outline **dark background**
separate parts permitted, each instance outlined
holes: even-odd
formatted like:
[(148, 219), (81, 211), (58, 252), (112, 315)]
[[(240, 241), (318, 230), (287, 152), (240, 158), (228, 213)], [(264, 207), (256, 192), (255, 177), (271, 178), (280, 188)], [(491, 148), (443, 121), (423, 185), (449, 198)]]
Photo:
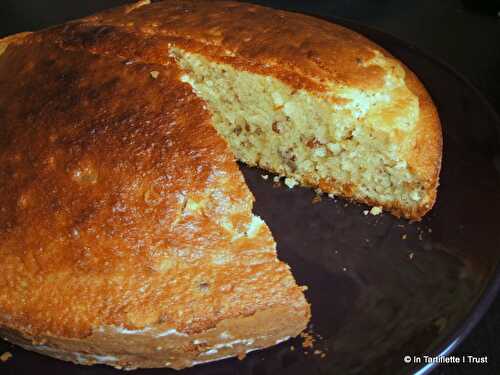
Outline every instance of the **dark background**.
[[(324, 1), (302, 0), (277, 0), (273, 1), (253, 0), (253, 2), (284, 9), (304, 12), (312, 14), (350, 19), (389, 33), (428, 53), (451, 66), (466, 77), (483, 92), (495, 109), (500, 113), (500, 1), (430, 0), (413, 1), (391, 0), (336, 0)], [(25, 30), (35, 30), (89, 14), (95, 11), (123, 3), (119, 0), (109, 0), (105, 1), (93, 0), (68, 1), (60, 0), (40, 1), (16, 0), (0, 0), (0, 37)], [(433, 374), (441, 375), (500, 374), (500, 301), (498, 297), (489, 311), (472, 333), (459, 347), (455, 353), (461, 355), (488, 356), (488, 365), (450, 365), (439, 367)]]

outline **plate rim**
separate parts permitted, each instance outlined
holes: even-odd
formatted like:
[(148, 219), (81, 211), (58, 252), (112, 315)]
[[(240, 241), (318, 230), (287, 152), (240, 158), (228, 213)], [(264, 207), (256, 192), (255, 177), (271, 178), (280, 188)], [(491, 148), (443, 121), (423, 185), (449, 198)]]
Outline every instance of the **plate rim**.
[[(425, 49), (417, 46), (375, 26), (367, 25), (354, 20), (343, 17), (320, 15), (313, 13), (292, 11), (292, 12), (304, 14), (324, 20), (331, 23), (338, 24), (360, 34), (372, 42), (372, 38), (364, 33), (364, 30), (373, 31), (387, 37), (401, 46), (414, 52), (424, 57), (428, 60), (437, 65), (456, 77), (476, 95), (496, 124), (496, 131), (500, 136), (500, 115), (495, 109), (488, 99), (476, 85), (467, 77), (441, 58), (436, 57)], [(443, 357), (452, 354), (477, 325), (486, 314), (494, 301), (500, 293), (500, 259), (499, 259), (480, 295), (478, 295), (476, 301), (466, 316), (441, 343), (436, 345), (435, 349), (431, 351), (429, 356), (434, 357)], [(423, 363), (419, 364), (412, 369), (414, 375), (426, 375), (438, 367), (440, 363), (433, 362), (427, 364)], [(373, 42), (385, 49), (387, 48), (374, 40)], [(418, 76), (409, 65), (408, 68)], [(406, 61), (400, 60), (404, 64), (407, 66)], [(389, 53), (393, 53), (387, 49)]]

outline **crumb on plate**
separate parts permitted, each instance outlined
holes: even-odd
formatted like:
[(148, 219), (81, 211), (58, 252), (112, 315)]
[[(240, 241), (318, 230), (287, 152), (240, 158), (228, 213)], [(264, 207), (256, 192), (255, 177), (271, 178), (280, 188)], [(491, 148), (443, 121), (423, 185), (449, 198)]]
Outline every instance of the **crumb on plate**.
[(0, 354), (0, 360), (1, 362), (5, 362), (9, 360), (13, 356), (12, 353), (11, 353), (7, 351), (8, 352), (4, 352), (1, 356)]
[(321, 195), (315, 195), (312, 200), (313, 205), (314, 204), (318, 203), (322, 201), (322, 199)]

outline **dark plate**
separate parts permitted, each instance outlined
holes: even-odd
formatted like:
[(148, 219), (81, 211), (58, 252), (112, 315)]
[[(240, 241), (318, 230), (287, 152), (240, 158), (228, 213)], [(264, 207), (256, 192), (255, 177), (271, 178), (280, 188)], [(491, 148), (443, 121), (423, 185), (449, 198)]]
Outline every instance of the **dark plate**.
[[(382, 32), (343, 20), (333, 20), (364, 34), (388, 50), (405, 63), (417, 74), (429, 90), (439, 110), (444, 132), (444, 159), (437, 205), (421, 223), (410, 223), (385, 214), (378, 216), (364, 215), (365, 206), (325, 198), (319, 203), (311, 204), (314, 193), (309, 189), (276, 187), (261, 178), (262, 171), (241, 166), (247, 181), (256, 197), (255, 211), (265, 219), (277, 240), (280, 258), (290, 264), (299, 283), (308, 285), (307, 298), (312, 304), (312, 331), (321, 337), (314, 346), (327, 357), (301, 350), (302, 339), (294, 339), (269, 349), (251, 353), (242, 361), (231, 359), (183, 370), (182, 374), (358, 374), (406, 374), (410, 372), (426, 373), (433, 365), (404, 363), (403, 356), (449, 354), (469, 332), (485, 312), (500, 286), (500, 162), (498, 138), (500, 120), (479, 92), (453, 70), (403, 42)], [(102, 366), (78, 366), (46, 357), (0, 342), (0, 353), (9, 349), (15, 356), (0, 368), (2, 373), (15, 374), (41, 373), (54, 374), (119, 374), (118, 370)], [(169, 369), (137, 370), (136, 375), (179, 373)]]

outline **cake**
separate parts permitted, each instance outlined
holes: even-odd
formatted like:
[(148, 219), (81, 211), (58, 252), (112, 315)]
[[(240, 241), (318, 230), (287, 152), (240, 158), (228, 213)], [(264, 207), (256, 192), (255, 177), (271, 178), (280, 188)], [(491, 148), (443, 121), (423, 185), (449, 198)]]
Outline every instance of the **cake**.
[(302, 15), (236, 2), (179, 0), (154, 3), (143, 1), (33, 33), (22, 33), (0, 40), (0, 192), (3, 198), (0, 207), (0, 332), (3, 338), (30, 350), (80, 364), (104, 363), (118, 368), (159, 367), (183, 368), (268, 347), (301, 333), (310, 319), (310, 307), (287, 265), (277, 259), (275, 242), (266, 223), (252, 212), (253, 199), (235, 160), (287, 177), (290, 186), (298, 183), (376, 207), (418, 221), (435, 203), (441, 157), (441, 132), (437, 112), (428, 93), (410, 70), (381, 48), (360, 35), (335, 24)]

